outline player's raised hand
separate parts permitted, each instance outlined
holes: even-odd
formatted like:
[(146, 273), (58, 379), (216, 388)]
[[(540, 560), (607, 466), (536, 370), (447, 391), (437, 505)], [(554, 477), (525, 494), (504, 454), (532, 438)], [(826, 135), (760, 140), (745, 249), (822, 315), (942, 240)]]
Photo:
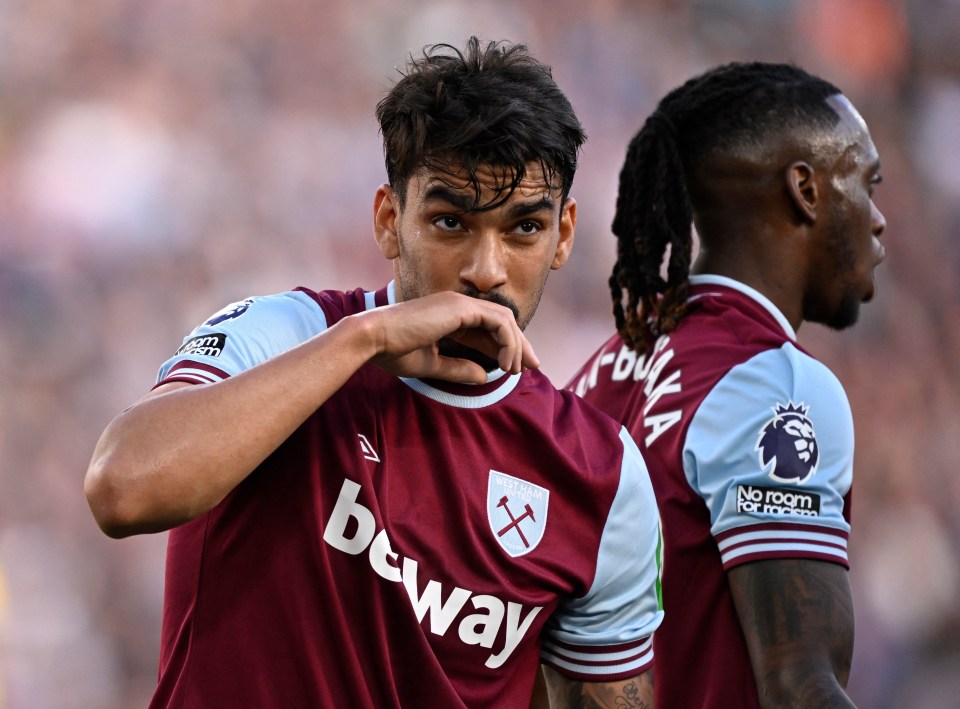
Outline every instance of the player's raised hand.
[(494, 360), (503, 371), (517, 373), (523, 369), (540, 366), (530, 343), (520, 329), (511, 310), (501, 305), (453, 292), (442, 292), (366, 312), (360, 315), (373, 329), (377, 353), (371, 361), (395, 375), (423, 378), (434, 378), (457, 382), (482, 383), (486, 382), (486, 373), (480, 365), (468, 359), (440, 354), (441, 339), (449, 339), (473, 349)]

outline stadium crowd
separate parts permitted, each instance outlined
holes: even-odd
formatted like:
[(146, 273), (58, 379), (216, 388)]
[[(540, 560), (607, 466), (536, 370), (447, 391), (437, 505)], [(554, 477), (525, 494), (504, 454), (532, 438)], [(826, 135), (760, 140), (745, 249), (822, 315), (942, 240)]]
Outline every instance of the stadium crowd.
[(881, 155), (884, 179), (875, 199), (888, 221), (877, 301), (863, 309), (860, 325), (837, 336), (807, 324), (799, 340), (834, 370), (847, 389), (856, 422), (857, 450), (850, 557), (858, 630), (850, 693), (861, 707), (956, 707), (960, 678), (960, 480), (952, 469), (960, 459), (960, 184), (960, 3), (955, 0), (732, 0), (621, 0), (446, 3), (438, 0), (188, 2), (184, 0), (0, 2), (0, 709), (144, 707), (156, 682), (165, 534), (111, 542), (98, 531), (83, 496), (82, 478), (97, 436), (111, 416), (147, 391), (159, 367), (214, 304), (303, 285), (317, 288), (380, 287), (391, 274), (370, 244), (372, 194), (385, 177), (373, 109), (391, 71), (410, 51), (439, 40), (459, 44), (470, 34), (523, 41), (548, 64), (574, 104), (589, 135), (572, 192), (579, 202), (578, 238), (569, 267), (554, 275), (529, 334), (548, 374), (560, 386), (613, 328), (606, 283), (615, 244), (609, 231), (619, 166), (629, 139), (661, 93), (709, 65), (738, 58), (796, 62), (841, 86), (865, 115)]

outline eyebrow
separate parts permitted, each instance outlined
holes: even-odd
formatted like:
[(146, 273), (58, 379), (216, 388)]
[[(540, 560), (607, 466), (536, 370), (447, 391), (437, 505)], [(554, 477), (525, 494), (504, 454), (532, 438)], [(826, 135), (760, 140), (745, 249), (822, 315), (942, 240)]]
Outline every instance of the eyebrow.
[(510, 219), (515, 219), (524, 217), (544, 211), (553, 212), (555, 205), (555, 200), (548, 197), (543, 197), (535, 202), (516, 204), (509, 208), (507, 215)]
[[(483, 211), (477, 208), (475, 197), (464, 192), (455, 191), (441, 185), (435, 185), (427, 190), (423, 198), (423, 202), (443, 202), (462, 212)], [(555, 200), (545, 195), (534, 202), (514, 204), (507, 211), (506, 216), (511, 219), (521, 218), (544, 211), (553, 211), (555, 204)]]

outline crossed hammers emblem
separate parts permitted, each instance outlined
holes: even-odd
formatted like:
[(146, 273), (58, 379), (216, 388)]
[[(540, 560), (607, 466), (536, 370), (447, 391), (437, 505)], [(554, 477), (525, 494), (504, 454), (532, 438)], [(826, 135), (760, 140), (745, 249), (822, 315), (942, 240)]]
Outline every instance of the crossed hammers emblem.
[(508, 500), (508, 496), (502, 496), (496, 507), (503, 507), (511, 522), (501, 529), (497, 534), (501, 537), (511, 529), (516, 529), (525, 547), (529, 548), (530, 545), (520, 526), (520, 522), (528, 517), (535, 522), (536, 521), (533, 510), (529, 504), (525, 504), (525, 512), (518, 517), (515, 517), (507, 505)]

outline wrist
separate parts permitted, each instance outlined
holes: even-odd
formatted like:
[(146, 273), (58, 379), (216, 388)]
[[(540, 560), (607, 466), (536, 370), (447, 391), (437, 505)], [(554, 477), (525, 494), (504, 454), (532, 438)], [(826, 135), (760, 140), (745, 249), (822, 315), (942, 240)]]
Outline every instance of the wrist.
[(373, 360), (385, 350), (385, 338), (383, 337), (380, 314), (375, 311), (366, 311), (343, 318), (328, 331), (336, 337), (344, 339), (346, 347), (356, 354), (362, 362), (367, 363)]

